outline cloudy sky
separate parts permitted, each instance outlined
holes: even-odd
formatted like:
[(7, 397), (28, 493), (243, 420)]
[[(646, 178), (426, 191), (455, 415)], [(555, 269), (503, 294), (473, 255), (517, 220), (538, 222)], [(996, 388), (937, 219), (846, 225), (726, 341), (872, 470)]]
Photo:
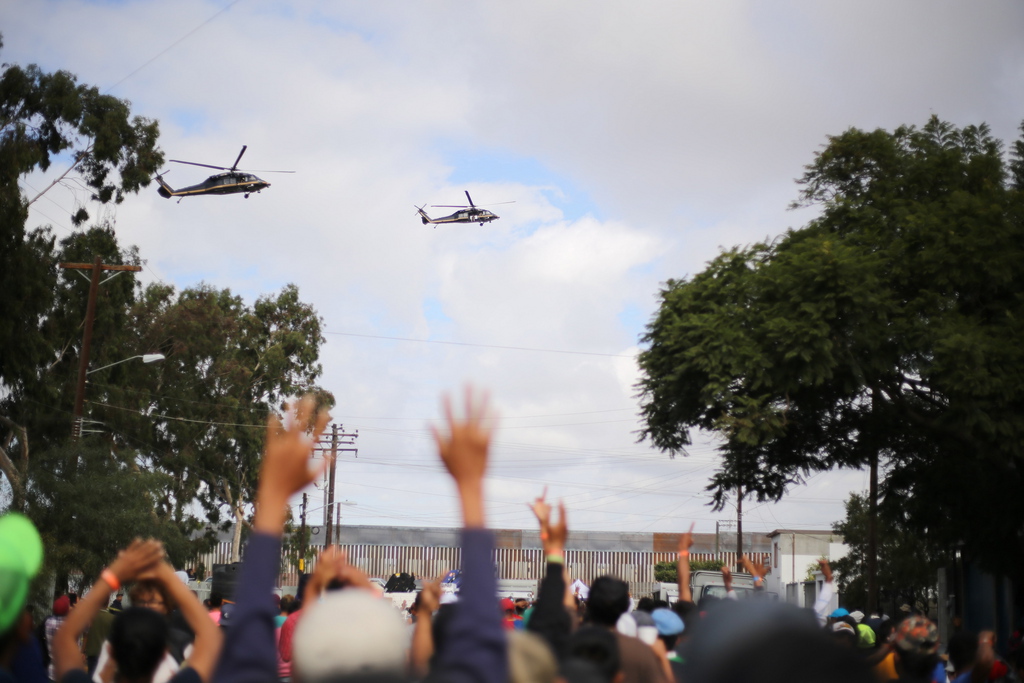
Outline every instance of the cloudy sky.
[[(162, 200), (151, 187), (113, 213), (121, 243), (138, 245), (147, 263), (143, 278), (185, 287), (204, 281), (254, 299), (292, 282), (325, 319), (324, 385), (337, 396), (336, 421), (358, 433), (359, 456), (339, 462), (338, 483), (345, 524), (457, 525), (455, 491), (436, 462), (425, 426), (439, 415), (439, 394), (469, 381), (491, 390), (501, 419), (488, 486), (492, 526), (533, 528), (525, 503), (545, 485), (568, 504), (573, 529), (637, 531), (711, 530), (735, 510), (711, 511), (703, 488), (716, 466), (714, 442), (701, 437), (686, 458), (671, 459), (635, 440), (638, 339), (656, 307), (660, 283), (696, 273), (723, 247), (759, 241), (805, 223), (814, 213), (785, 209), (798, 193), (794, 180), (829, 136), (847, 129), (923, 124), (932, 113), (959, 125), (987, 122), (1002, 139), (1012, 140), (1024, 115), (1024, 5), (1015, 0), (674, 1), (546, 0), (542, 2), (183, 0), (19, 0), (0, 7), (1, 61), (70, 70), (86, 83), (131, 101), (134, 113), (159, 120), (166, 157), (229, 166), (245, 144), (244, 169), (296, 169), (295, 175), (261, 174), (274, 185), (259, 195)], [(840, 518), (847, 493), (867, 488), (864, 472), (819, 474), (775, 505), (745, 504), (744, 529), (826, 528)], [(466, 189), (477, 203), (516, 202), (492, 208), (502, 219), (487, 225), (423, 226), (413, 204), (461, 204)], [(63, 237), (81, 195), (58, 187), (33, 206), (32, 225), (49, 224)], [(168, 183), (180, 187), (204, 180), (205, 169), (169, 164)], [(28, 177), (25, 192), (43, 188), (53, 177)]]

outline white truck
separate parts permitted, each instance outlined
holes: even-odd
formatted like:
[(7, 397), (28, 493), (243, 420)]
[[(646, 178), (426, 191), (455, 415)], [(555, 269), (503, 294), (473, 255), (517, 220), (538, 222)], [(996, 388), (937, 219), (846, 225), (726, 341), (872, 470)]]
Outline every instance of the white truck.
[[(726, 588), (720, 571), (701, 571), (691, 572), (690, 581), (690, 587), (693, 601), (698, 602), (704, 597), (724, 598), (726, 594)], [(752, 575), (744, 573), (732, 573), (732, 587), (740, 599), (749, 598), (754, 594), (754, 580)], [(673, 603), (679, 599), (677, 583), (661, 582), (656, 594), (657, 598)], [(779, 596), (775, 593), (766, 593), (769, 598), (777, 600)]]

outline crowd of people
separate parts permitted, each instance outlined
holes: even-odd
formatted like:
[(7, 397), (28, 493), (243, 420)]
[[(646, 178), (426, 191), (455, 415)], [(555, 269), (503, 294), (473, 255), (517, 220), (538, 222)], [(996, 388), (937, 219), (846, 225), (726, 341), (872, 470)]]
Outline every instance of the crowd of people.
[[(217, 620), (168, 563), (157, 540), (136, 540), (114, 559), (83, 598), (59, 597), (37, 638), (27, 604), (30, 583), (42, 566), (42, 541), (29, 520), (14, 513), (0, 518), (0, 683), (291, 683), (411, 682), (512, 683), (704, 683), (822, 681), (837, 683), (1024, 681), (1024, 647), (997, 655), (992, 632), (954, 634), (942, 653), (935, 625), (925, 615), (909, 614), (898, 620), (841, 609), (826, 613), (832, 590), (831, 568), (822, 562), (826, 585), (813, 610), (761, 598), (765, 568), (742, 558), (756, 585), (752, 599), (736, 600), (729, 570), (723, 569), (727, 598), (693, 600), (689, 586), (690, 531), (679, 536), (679, 600), (672, 604), (645, 598), (634, 604), (627, 583), (610, 575), (594, 580), (585, 598), (571, 588), (564, 561), (568, 528), (564, 506), (553, 509), (542, 494), (531, 506), (539, 524), (547, 564), (535, 601), (499, 600), (491, 557), (496, 540), (485, 524), (484, 484), (492, 425), (486, 396), (467, 388), (461, 417), (446, 397), (443, 426), (433, 429), (439, 455), (458, 491), (463, 523), (461, 581), (457, 595), (441, 590), (440, 580), (425, 582), (406, 619), (338, 548), (325, 549), (299, 596), (274, 596), (289, 499), (314, 481), (321, 471), (311, 468), (312, 446), (329, 420), (308, 398), (298, 402), (284, 423), (270, 417), (251, 535), (233, 596), (230, 620)], [(120, 596), (127, 588), (130, 606), (121, 608)]]

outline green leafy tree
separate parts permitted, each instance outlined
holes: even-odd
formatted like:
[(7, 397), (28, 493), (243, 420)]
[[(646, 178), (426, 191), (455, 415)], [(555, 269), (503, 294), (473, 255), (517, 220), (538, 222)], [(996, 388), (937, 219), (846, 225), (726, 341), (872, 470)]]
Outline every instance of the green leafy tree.
[(32, 461), (32, 495), (28, 498), (27, 512), (41, 531), (45, 548), (45, 568), (56, 575), (60, 588), (67, 586), (67, 575), (77, 569), (85, 577), (95, 577), (133, 537), (154, 537), (163, 540), (171, 562), (181, 567), (191, 555), (192, 546), (180, 527), (157, 513), (154, 495), (165, 487), (165, 475), (139, 468), (133, 452), (110, 448), (108, 444), (95, 443), (87, 446), (76, 444), (39, 451)]
[(268, 412), (279, 410), (286, 399), (309, 392), (319, 393), (324, 403), (333, 406), (333, 398), (314, 383), (322, 371), (318, 353), (323, 340), (320, 318), (312, 307), (300, 300), (297, 287), (288, 284), (277, 295), (262, 297), (251, 307), (229, 290), (202, 285), (176, 293), (170, 286), (155, 284), (147, 288), (130, 314), (141, 348), (158, 350), (167, 357), (156, 372), (155, 383), (125, 383), (115, 373), (105, 385), (94, 385), (92, 415), (107, 424), (116, 437), (148, 454), (153, 467), (170, 475), (173, 483), (159, 503), (174, 519), (187, 520), (192, 502), (198, 502), (213, 525), (234, 522), (233, 554), (237, 558), (255, 492)]
[[(949, 553), (937, 553), (922, 538), (916, 530), (908, 527), (905, 515), (897, 509), (887, 509), (879, 520), (878, 533), (879, 574), (878, 580), (881, 597), (886, 604), (927, 604), (934, 593), (937, 571), (949, 558)], [(865, 606), (867, 598), (866, 561), (868, 542), (868, 503), (866, 494), (853, 493), (846, 502), (846, 517), (834, 525), (834, 529), (849, 547), (849, 552), (844, 558), (831, 562), (837, 577), (838, 586), (846, 604)]]
[(1009, 165), (985, 125), (957, 128), (934, 117), (924, 126), (867, 132), (853, 129), (831, 139), (802, 177), (802, 203), (821, 207), (820, 217), (774, 241), (725, 251), (689, 280), (669, 281), (644, 339), (649, 347), (640, 354), (643, 437), (670, 454), (684, 452), (694, 428), (724, 436), (723, 463), (708, 486), (719, 509), (738, 486), (764, 500), (777, 500), (808, 473), (881, 462), (888, 468), (880, 492), (886, 504), (904, 506), (907, 524), (935, 548), (963, 541), (965, 550), (991, 568), (1019, 573), (1024, 555), (1021, 495), (1024, 448), (1024, 347), (1017, 341), (1024, 330), (1024, 222), (1022, 218), (1022, 144), (1016, 144)]
[[(47, 228), (27, 226), (29, 205), (58, 182), (87, 188), (71, 218), (77, 226), (89, 220), (85, 205), (89, 200), (113, 205), (145, 186), (164, 160), (157, 146), (158, 129), (157, 122), (131, 115), (129, 102), (99, 92), (97, 88), (77, 83), (75, 76), (63, 70), (48, 74), (38, 67), (3, 64), (0, 76), (0, 350), (0, 389), (0, 471), (12, 491), (12, 504), (22, 507), (30, 458), (29, 443), (36, 447), (39, 435), (16, 415), (27, 394), (51, 379), (55, 361), (74, 347), (55, 347), (44, 327), (55, 304), (54, 295), (59, 286), (57, 244)], [(33, 189), (31, 197), (25, 195), (20, 181), (30, 173), (49, 170), (60, 165), (56, 179), (41, 192)]]

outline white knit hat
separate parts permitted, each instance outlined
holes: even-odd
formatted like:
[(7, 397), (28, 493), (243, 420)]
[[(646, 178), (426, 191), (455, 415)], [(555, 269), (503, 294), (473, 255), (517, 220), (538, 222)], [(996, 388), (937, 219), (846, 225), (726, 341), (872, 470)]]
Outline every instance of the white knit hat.
[(305, 608), (294, 633), (293, 646), (293, 660), (301, 680), (307, 683), (314, 683), (339, 676), (367, 673), (402, 673), (408, 641), (407, 626), (389, 601), (376, 598), (364, 590), (347, 589), (327, 593), (321, 601)]

